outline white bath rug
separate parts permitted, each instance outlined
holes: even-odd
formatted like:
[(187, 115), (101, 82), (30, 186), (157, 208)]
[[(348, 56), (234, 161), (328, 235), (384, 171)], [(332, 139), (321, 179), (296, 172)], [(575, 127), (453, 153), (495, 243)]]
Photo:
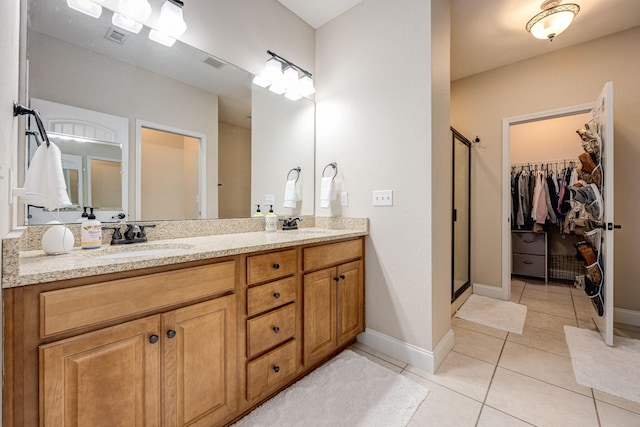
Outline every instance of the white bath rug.
[(291, 427), (295, 426), (308, 427), (314, 426), (351, 427), (383, 427), (406, 426), (421, 403), (429, 393), (426, 388), (349, 350), (345, 350), (336, 357), (260, 406), (236, 423), (232, 427), (270, 427), (274, 426)]
[(472, 294), (457, 312), (456, 317), (498, 329), (519, 334), (522, 334), (527, 311), (527, 306), (515, 303)]
[(574, 373), (577, 383), (629, 400), (640, 403), (640, 340), (614, 336), (614, 347), (609, 347), (604, 343), (599, 332), (586, 329), (581, 329), (565, 325), (564, 330), (571, 357)]

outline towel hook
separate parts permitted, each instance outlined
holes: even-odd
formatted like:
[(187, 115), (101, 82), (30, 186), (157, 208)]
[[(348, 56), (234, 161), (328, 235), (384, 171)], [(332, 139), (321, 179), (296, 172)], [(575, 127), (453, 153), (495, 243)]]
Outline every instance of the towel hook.
[(327, 164), (323, 170), (322, 175), (323, 179), (325, 177), (325, 173), (327, 169), (327, 168), (332, 167), (334, 170), (334, 174), (332, 178), (333, 180), (337, 176), (338, 170), (337, 164), (336, 162), (332, 162), (328, 164)]
[(40, 134), (43, 141), (46, 142), (46, 146), (48, 147), (50, 146), (50, 142), (43, 124), (38, 111), (34, 109), (30, 109), (14, 101), (13, 108), (13, 116), (15, 117), (19, 115), (33, 115), (36, 121), (37, 126)]
[(287, 177), (287, 181), (289, 181), (290, 180), (290, 176), (292, 172), (296, 172), (295, 182), (297, 183), (298, 180), (300, 176), (301, 169), (299, 166), (295, 168), (293, 168), (288, 172)]

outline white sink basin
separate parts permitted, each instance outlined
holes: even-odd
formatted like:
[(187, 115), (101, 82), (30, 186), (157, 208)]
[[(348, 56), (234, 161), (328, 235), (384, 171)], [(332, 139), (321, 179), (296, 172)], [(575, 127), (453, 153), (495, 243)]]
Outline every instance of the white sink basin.
[(185, 251), (188, 248), (182, 247), (158, 247), (154, 248), (136, 247), (132, 248), (125, 248), (119, 251), (95, 256), (96, 259), (118, 259), (138, 257), (154, 256), (158, 255), (179, 254)]

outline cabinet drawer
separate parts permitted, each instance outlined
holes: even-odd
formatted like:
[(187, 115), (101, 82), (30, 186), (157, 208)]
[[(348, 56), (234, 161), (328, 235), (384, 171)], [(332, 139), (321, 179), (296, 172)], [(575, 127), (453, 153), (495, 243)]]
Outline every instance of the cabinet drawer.
[(270, 349), (295, 336), (295, 303), (284, 307), (247, 321), (247, 357), (250, 359), (265, 351)]
[(247, 258), (247, 280), (248, 284), (253, 284), (275, 279), (284, 277), (295, 274), (297, 261), (296, 250), (286, 250), (277, 252), (269, 253), (262, 255), (252, 256)]
[(247, 399), (250, 401), (274, 390), (285, 381), (296, 373), (296, 341), (293, 340), (247, 364)]
[(531, 233), (527, 232), (523, 233), (512, 233), (512, 252), (522, 253), (526, 254), (545, 255), (545, 247), (546, 235), (543, 233)]
[(296, 297), (296, 277), (288, 277), (288, 278), (249, 288), (247, 292), (247, 313), (249, 317), (289, 303), (295, 301)]
[(347, 261), (356, 259), (362, 257), (363, 250), (361, 239), (312, 247), (304, 249), (304, 271), (317, 269), (338, 264)]
[(512, 266), (512, 273), (520, 275), (539, 277), (545, 278), (546, 263), (545, 263), (545, 255), (534, 255), (513, 253)]
[(229, 261), (216, 264), (148, 275), (141, 277), (122, 279), (74, 288), (40, 293), (40, 333), (42, 338), (62, 332), (120, 318), (184, 303), (234, 290), (236, 280), (235, 275), (236, 261)]

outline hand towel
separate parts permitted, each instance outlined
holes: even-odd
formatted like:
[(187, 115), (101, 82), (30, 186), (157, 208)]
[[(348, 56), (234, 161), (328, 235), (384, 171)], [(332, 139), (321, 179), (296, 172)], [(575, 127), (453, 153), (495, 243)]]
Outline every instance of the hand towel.
[(34, 154), (26, 174), (24, 186), (27, 195), (23, 198), (26, 203), (36, 206), (41, 206), (47, 209), (57, 209), (62, 207), (71, 205), (66, 189), (67, 189), (63, 174), (60, 149), (51, 141), (48, 146), (43, 142), (38, 148)]
[(321, 181), (321, 185), (320, 196), (321, 207), (327, 208), (330, 204), (330, 201), (336, 199), (336, 190), (334, 181), (333, 177), (323, 177)]
[(292, 180), (286, 181), (284, 196), (284, 202), (283, 206), (286, 208), (295, 208), (297, 203), (298, 197), (296, 185), (296, 181)]

